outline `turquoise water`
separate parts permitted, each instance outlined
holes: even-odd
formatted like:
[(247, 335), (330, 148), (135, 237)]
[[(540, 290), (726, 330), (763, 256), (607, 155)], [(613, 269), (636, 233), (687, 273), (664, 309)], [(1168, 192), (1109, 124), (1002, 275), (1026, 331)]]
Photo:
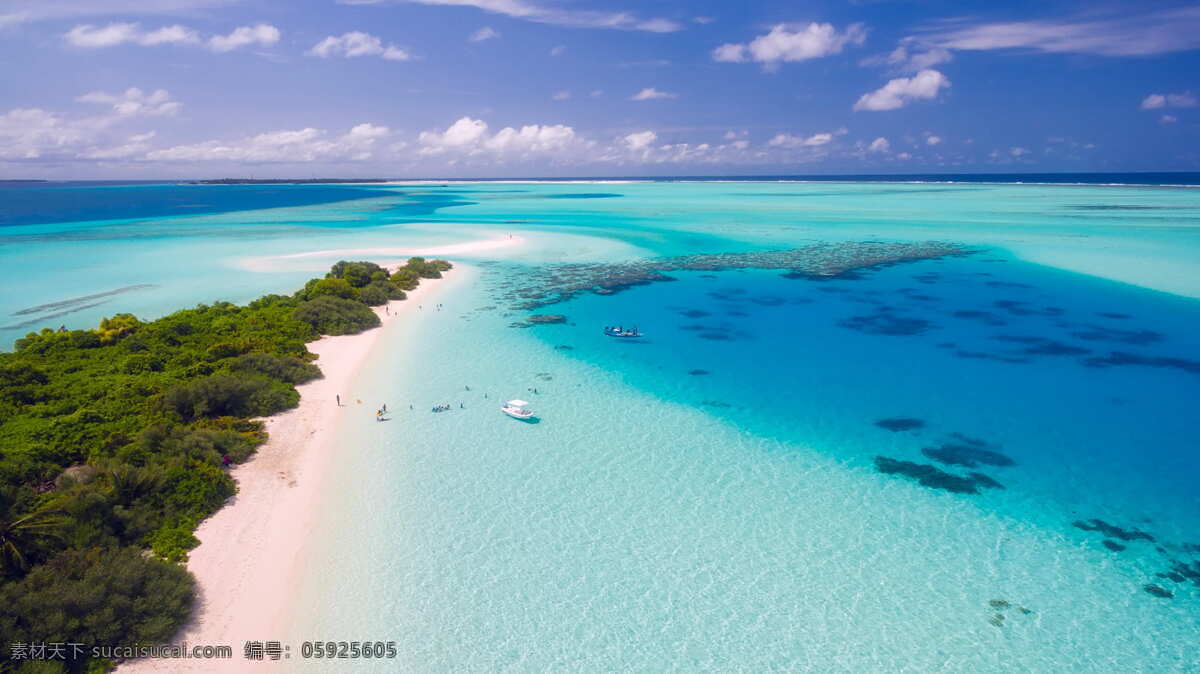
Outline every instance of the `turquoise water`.
[[(3, 226), (4, 313), (135, 285), (153, 285), (69, 306), (105, 302), (48, 320), (82, 326), (117, 310), (152, 315), (183, 304), (286, 290), (332, 259), (280, 262), (275, 256), (309, 251), (437, 245), (515, 232), (528, 240), (525, 247), (465, 257), (436, 311), (388, 328), (353, 396), (395, 410), (393, 423), (377, 424), (369, 413), (346, 417), (287, 639), (398, 641), (399, 662), (373, 663), (380, 671), (512, 670), (1185, 671), (1197, 668), (1200, 585), (1156, 575), (1200, 559), (1200, 506), (1195, 419), (1200, 383), (1200, 193), (1193, 189), (1052, 186), (741, 183), (371, 186), (347, 199), (314, 195), (260, 209), (252, 197), (221, 212)], [(604, 296), (589, 294), (538, 311), (567, 315), (567, 324), (514, 328), (529, 312), (511, 311), (506, 292), (530, 270), (565, 262), (610, 262), (662, 255), (776, 249), (820, 241), (931, 239), (966, 243), (980, 250), (972, 256), (897, 265), (834, 281), (792, 280), (770, 271), (671, 274), (679, 279)], [(875, 456), (985, 474), (1004, 487), (954, 494), (876, 470)], [(969, 468), (938, 464), (925, 451), (986, 447), (990, 462)], [(543, 421), (531, 426), (502, 417), (496, 406), (509, 396), (530, 399)], [(604, 337), (600, 326), (637, 324), (648, 337), (631, 343)], [(876, 424), (896, 417), (920, 420), (920, 428), (892, 431)], [(1144, 592), (1148, 582), (1172, 591), (1168, 600)]]

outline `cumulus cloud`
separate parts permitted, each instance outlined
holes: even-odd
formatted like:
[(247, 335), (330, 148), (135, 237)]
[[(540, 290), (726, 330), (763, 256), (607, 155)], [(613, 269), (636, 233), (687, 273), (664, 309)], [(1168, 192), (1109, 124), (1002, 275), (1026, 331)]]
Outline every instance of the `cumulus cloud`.
[(840, 33), (831, 23), (813, 23), (804, 26), (788, 24), (775, 25), (767, 34), (756, 37), (747, 44), (729, 43), (718, 46), (712, 51), (712, 58), (717, 61), (738, 63), (752, 61), (762, 64), (764, 68), (774, 69), (782, 62), (795, 62), (824, 57), (839, 53), (848, 45), (861, 45), (865, 40), (867, 31), (861, 23), (852, 24)]
[(1200, 48), (1200, 8), (1195, 5), (1157, 11), (1104, 15), (1094, 12), (1085, 17), (1061, 19), (988, 23), (973, 25), (952, 25), (932, 29), (922, 36), (922, 40), (939, 47), (956, 50), (987, 50), (1020, 49), (1053, 53), (1073, 53), (1112, 56), (1144, 56), (1184, 51)]
[(110, 105), (114, 114), (121, 117), (140, 116), (167, 116), (176, 114), (183, 106), (178, 102), (171, 100), (170, 94), (165, 89), (159, 89), (148, 94), (139, 88), (132, 87), (119, 94), (112, 94), (100, 91), (90, 92), (76, 98), (78, 102), (106, 105)]
[(365, 56), (377, 56), (385, 60), (402, 61), (412, 60), (411, 54), (404, 49), (391, 45), (385, 45), (380, 38), (361, 31), (351, 31), (338, 36), (329, 36), (320, 41), (309, 50), (308, 54), (324, 58), (340, 56), (346, 58), (351, 58)]
[(270, 46), (278, 42), (281, 34), (277, 28), (268, 24), (236, 27), (229, 35), (215, 35), (204, 41), (198, 32), (188, 27), (176, 24), (162, 27), (152, 30), (143, 30), (139, 24), (114, 22), (101, 27), (88, 24), (77, 25), (62, 36), (70, 46), (93, 49), (113, 47), (125, 44), (144, 46), (175, 45), (206, 45), (213, 51), (226, 52), (250, 45)]
[(261, 23), (253, 26), (243, 26), (235, 29), (227, 35), (217, 35), (210, 38), (209, 45), (215, 52), (227, 52), (249, 45), (270, 46), (280, 41), (281, 32), (274, 26)]
[(555, 57), (563, 55), (567, 51), (567, 47), (564, 45), (555, 45), (549, 52), (550, 55)]
[(648, 149), (657, 139), (657, 133), (647, 130), (628, 134), (622, 139), (626, 148), (634, 152), (638, 152)]
[(1027, 155), (1032, 152), (1026, 148), (1022, 147), (1013, 147), (1009, 149), (1009, 153), (1012, 157), (1017, 158)]
[(492, 134), (486, 121), (463, 116), (443, 131), (427, 131), (419, 133), (417, 155), (429, 157), (445, 155), (452, 157), (471, 157), (484, 156), (500, 161), (528, 159), (538, 156), (556, 158), (579, 155), (592, 145), (578, 135), (572, 127), (564, 125), (526, 125), (519, 128), (505, 127)]
[(886, 153), (890, 151), (890, 143), (886, 137), (876, 137), (867, 147), (867, 151), (871, 153)]
[(853, 110), (884, 111), (897, 109), (914, 100), (936, 98), (940, 90), (950, 86), (950, 82), (941, 72), (934, 70), (923, 70), (911, 77), (894, 78), (878, 90), (864, 94), (853, 106)]
[(1175, 116), (1167, 114), (1162, 114), (1159, 120), (1160, 123), (1165, 125), (1174, 123), (1178, 121), (1178, 118)]
[[(518, 19), (541, 23), (576, 27), (601, 28), (666, 33), (682, 30), (683, 26), (677, 22), (662, 18), (641, 18), (629, 12), (599, 11), (542, 6), (525, 0), (401, 0), (425, 5), (473, 7), (488, 12)], [(391, 0), (340, 0), (343, 4), (370, 5), (391, 4)]]
[(472, 33), (468, 38), (468, 42), (480, 42), (492, 39), (498, 38), (502, 35), (490, 26), (485, 26)]
[(388, 127), (364, 123), (355, 126), (341, 136), (331, 136), (327, 131), (310, 127), (297, 130), (274, 131), (232, 141), (212, 140), (200, 143), (181, 145), (146, 153), (145, 158), (152, 161), (189, 162), (228, 161), (252, 163), (305, 163), (319, 161), (359, 161), (370, 159), (376, 142), (391, 133)]
[(941, 143), (943, 139), (936, 135), (932, 134), (928, 134), (925, 139), (926, 144), (930, 146), (935, 146)]
[[(768, 146), (784, 148), (817, 147), (828, 144), (833, 141), (835, 136), (844, 134), (848, 131), (843, 128), (833, 132), (817, 133), (806, 137), (793, 135), (785, 133), (779, 133), (768, 141)], [(729, 138), (728, 133), (726, 138)]]
[(1174, 108), (1188, 108), (1195, 107), (1200, 103), (1195, 96), (1189, 93), (1181, 93), (1179, 94), (1150, 94), (1141, 102), (1140, 109), (1147, 110), (1165, 108), (1169, 107)]
[(678, 98), (677, 94), (661, 91), (652, 87), (644, 88), (629, 98), (630, 100), (637, 101), (644, 101), (662, 99), (673, 99)]
[(17, 108), (0, 116), (0, 160), (30, 160), (41, 159), (57, 161), (76, 159), (93, 159), (114, 158), (133, 155), (138, 148), (147, 148), (146, 142), (155, 135), (153, 131), (131, 135), (120, 128), (139, 118), (164, 117), (176, 114), (182, 107), (166, 90), (160, 89), (148, 93), (134, 86), (120, 93), (95, 91), (78, 96), (76, 101), (83, 104), (105, 106), (101, 114), (72, 115), (35, 108)]
[(63, 36), (66, 42), (72, 46), (83, 48), (106, 48), (130, 43), (145, 46), (153, 46), (167, 44), (196, 44), (200, 42), (199, 35), (192, 29), (179, 25), (166, 26), (150, 31), (142, 30), (138, 23), (120, 23), (114, 22), (102, 27), (86, 24), (75, 26)]
[(557, 101), (562, 101), (569, 100), (572, 96), (570, 91), (566, 90), (562, 90), (557, 92), (552, 96), (552, 100)]

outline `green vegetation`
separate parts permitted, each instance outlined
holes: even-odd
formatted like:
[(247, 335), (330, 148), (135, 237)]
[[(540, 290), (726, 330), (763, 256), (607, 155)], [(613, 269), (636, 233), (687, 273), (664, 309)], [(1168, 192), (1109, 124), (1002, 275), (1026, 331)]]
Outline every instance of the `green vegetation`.
[[(193, 601), (193, 579), (179, 563), (197, 542), (192, 533), (200, 521), (220, 508), (236, 490), (226, 468), (247, 459), (267, 438), (259, 418), (297, 406), (299, 395), (294, 386), (322, 376), (305, 344), (323, 335), (353, 334), (381, 323), (370, 307), (401, 298), (423, 278), (439, 278), (449, 262), (414, 258), (392, 274), (371, 262), (338, 262), (324, 278), (312, 280), (292, 296), (267, 295), (242, 307), (223, 302), (186, 309), (147, 323), (127, 313), (104, 319), (96, 330), (42, 331), (17, 340), (13, 353), (0, 353), (0, 613), (1, 671), (21, 664), (7, 660), (9, 643), (54, 642), (117, 645), (151, 644), (169, 639), (186, 618)], [(74, 672), (88, 665), (80, 661), (67, 667)]]

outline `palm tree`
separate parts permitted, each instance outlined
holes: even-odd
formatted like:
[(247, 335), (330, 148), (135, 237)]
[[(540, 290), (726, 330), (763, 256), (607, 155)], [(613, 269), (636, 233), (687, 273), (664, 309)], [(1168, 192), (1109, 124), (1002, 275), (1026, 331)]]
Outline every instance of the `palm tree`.
[(66, 520), (57, 509), (44, 508), (25, 514), (15, 513), (15, 504), (12, 499), (4, 498), (0, 504), (3, 508), (0, 512), (0, 576), (28, 568), (27, 557), (37, 540), (47, 538), (61, 538), (59, 531)]

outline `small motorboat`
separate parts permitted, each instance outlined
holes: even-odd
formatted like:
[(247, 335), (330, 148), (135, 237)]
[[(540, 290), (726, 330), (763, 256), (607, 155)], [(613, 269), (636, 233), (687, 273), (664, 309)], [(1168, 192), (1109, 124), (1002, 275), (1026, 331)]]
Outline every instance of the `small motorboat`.
[(622, 338), (639, 338), (643, 336), (643, 334), (635, 328), (627, 329), (620, 327), (609, 326), (604, 328), (604, 334), (611, 337)]
[(507, 415), (513, 418), (524, 421), (529, 421), (536, 418), (533, 411), (526, 408), (529, 404), (527, 401), (516, 399), (507, 401), (501, 408), (501, 411)]

